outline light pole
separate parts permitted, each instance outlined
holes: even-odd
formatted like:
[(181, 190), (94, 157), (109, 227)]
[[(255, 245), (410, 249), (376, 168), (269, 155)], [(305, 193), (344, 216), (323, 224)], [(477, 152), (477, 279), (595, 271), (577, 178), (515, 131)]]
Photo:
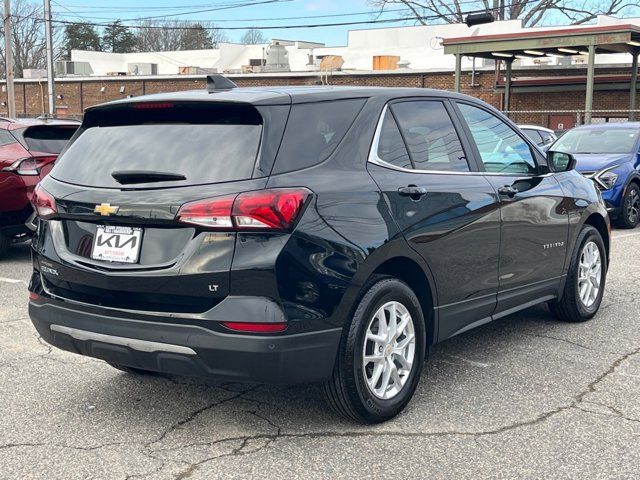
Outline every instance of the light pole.
[(44, 0), (44, 15), (45, 25), (46, 47), (47, 66), (48, 88), (48, 98), (49, 116), (54, 117), (56, 116), (55, 103), (55, 93), (53, 53), (52, 31), (51, 24), (51, 11), (50, 0)]
[(6, 80), (7, 107), (8, 111), (8, 116), (14, 119), (16, 115), (15, 104), (14, 73), (12, 46), (11, 26), (10, 24), (11, 17), (10, 0), (4, 0), (4, 20), (5, 54)]

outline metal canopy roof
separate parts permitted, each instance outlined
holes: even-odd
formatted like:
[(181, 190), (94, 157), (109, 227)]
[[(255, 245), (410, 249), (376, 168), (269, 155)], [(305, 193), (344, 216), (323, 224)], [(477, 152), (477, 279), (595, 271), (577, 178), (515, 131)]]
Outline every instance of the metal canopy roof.
[(509, 111), (512, 69), (512, 63), (515, 58), (539, 58), (545, 56), (567, 56), (579, 54), (588, 54), (585, 107), (585, 122), (590, 124), (593, 101), (595, 58), (596, 53), (628, 53), (632, 55), (632, 66), (629, 101), (630, 119), (632, 121), (635, 107), (637, 81), (638, 59), (640, 52), (640, 27), (629, 24), (607, 26), (583, 27), (527, 31), (515, 33), (449, 38), (443, 40), (444, 54), (454, 54), (456, 58), (455, 91), (459, 92), (461, 88), (461, 62), (462, 56), (480, 57), (504, 61), (506, 66), (504, 109)]
[[(549, 54), (558, 56), (569, 56), (581, 52), (587, 55), (589, 46), (595, 46), (597, 53), (634, 53), (640, 49), (640, 27), (630, 24), (620, 25), (528, 31), (516, 33), (448, 38), (443, 40), (444, 54), (457, 54), (495, 59), (506, 58), (501, 55), (493, 55), (493, 52), (534, 58)], [(563, 51), (558, 49), (572, 50), (577, 53)], [(533, 51), (541, 53), (528, 53)]]

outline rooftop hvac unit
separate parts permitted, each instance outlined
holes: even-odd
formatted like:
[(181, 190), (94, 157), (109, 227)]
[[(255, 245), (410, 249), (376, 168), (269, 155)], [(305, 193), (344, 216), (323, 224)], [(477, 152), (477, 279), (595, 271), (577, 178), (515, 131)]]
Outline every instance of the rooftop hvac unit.
[(128, 63), (127, 65), (128, 75), (158, 75), (158, 64), (154, 63)]
[(194, 66), (179, 66), (179, 74), (182, 75), (210, 74), (218, 73), (217, 68), (210, 68)]
[(276, 42), (269, 46), (266, 52), (266, 61), (262, 71), (267, 72), (290, 72), (290, 67), (288, 53), (285, 47)]
[(56, 76), (71, 76), (69, 75), (87, 76), (93, 74), (93, 71), (89, 62), (73, 61), (56, 61), (55, 64), (55, 72)]

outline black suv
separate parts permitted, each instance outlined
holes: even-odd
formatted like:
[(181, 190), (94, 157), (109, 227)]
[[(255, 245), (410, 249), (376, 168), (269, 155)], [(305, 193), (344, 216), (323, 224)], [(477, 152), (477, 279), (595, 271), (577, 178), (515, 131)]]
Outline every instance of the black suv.
[(41, 219), (33, 241), (34, 269), (30, 284), (29, 314), (42, 339), (62, 349), (99, 358), (126, 372), (164, 372), (260, 383), (323, 382), (327, 399), (338, 413), (361, 422), (382, 422), (401, 412), (413, 394), (431, 345), (537, 303), (547, 302), (555, 316), (571, 322), (587, 320), (596, 313), (602, 300), (609, 253), (609, 219), (594, 183), (573, 170), (573, 156), (553, 151), (544, 156), (504, 115), (472, 97), (425, 89), (302, 87), (210, 90), (140, 97), (88, 108), (81, 128), (37, 190), (33, 201)]

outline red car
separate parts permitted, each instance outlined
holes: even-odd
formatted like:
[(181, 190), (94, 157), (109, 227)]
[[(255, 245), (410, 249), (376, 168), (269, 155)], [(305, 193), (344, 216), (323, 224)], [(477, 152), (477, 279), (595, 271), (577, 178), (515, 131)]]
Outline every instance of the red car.
[(30, 230), (26, 223), (34, 212), (30, 202), (33, 190), (39, 181), (49, 173), (58, 155), (79, 126), (78, 121), (66, 120), (36, 119), (14, 119), (0, 118), (0, 258), (4, 255), (9, 245), (29, 238)]

